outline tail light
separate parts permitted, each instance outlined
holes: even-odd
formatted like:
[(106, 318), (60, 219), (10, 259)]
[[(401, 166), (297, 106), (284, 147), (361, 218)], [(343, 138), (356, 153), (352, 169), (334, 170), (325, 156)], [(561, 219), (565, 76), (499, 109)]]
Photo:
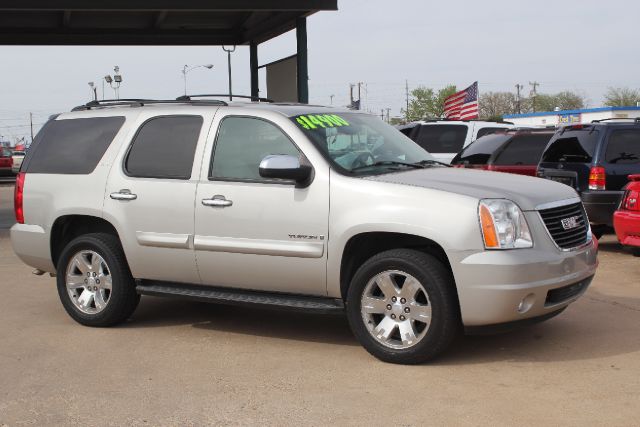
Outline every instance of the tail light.
[(621, 205), (623, 209), (633, 211), (640, 211), (640, 190), (627, 190), (624, 198)]
[(590, 169), (588, 186), (590, 190), (605, 190), (606, 184), (606, 178), (605, 169), (599, 166), (595, 166)]
[(14, 208), (16, 220), (19, 224), (24, 224), (24, 215), (23, 204), (24, 188), (25, 172), (19, 172), (16, 177), (16, 180), (14, 192)]

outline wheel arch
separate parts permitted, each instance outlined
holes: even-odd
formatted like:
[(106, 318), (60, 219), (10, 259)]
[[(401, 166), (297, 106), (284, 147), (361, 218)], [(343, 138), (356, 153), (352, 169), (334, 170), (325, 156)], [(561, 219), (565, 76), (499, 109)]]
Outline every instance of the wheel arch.
[(56, 218), (52, 226), (50, 236), (50, 242), (51, 258), (54, 266), (57, 268), (57, 262), (65, 246), (71, 241), (77, 237), (85, 234), (101, 232), (111, 234), (120, 239), (120, 237), (115, 227), (108, 221), (103, 218), (89, 215), (74, 215), (64, 215)]
[[(346, 299), (347, 292), (352, 278), (357, 270), (366, 260), (379, 253), (393, 249), (412, 249), (432, 255), (437, 259), (442, 262), (451, 275), (451, 279), (455, 285), (453, 271), (449, 259), (443, 247), (435, 241), (419, 235), (394, 232), (362, 232), (351, 237), (347, 242), (343, 250), (340, 265), (340, 292), (343, 299)], [(457, 287), (455, 290), (457, 295)]]

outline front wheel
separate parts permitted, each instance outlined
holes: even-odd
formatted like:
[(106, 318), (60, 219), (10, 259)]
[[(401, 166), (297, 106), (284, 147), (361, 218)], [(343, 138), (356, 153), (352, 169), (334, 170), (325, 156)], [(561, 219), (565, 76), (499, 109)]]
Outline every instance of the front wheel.
[(57, 286), (60, 299), (67, 313), (75, 320), (83, 325), (100, 327), (111, 326), (124, 321), (129, 318), (137, 306), (140, 298), (135, 289), (135, 285), (118, 238), (110, 234), (102, 233), (93, 233), (80, 236), (71, 241), (64, 249), (57, 263)]
[(386, 362), (404, 364), (418, 364), (434, 358), (445, 350), (457, 333), (460, 324), (458, 304), (455, 294), (455, 286), (447, 268), (433, 256), (418, 251), (405, 249), (397, 249), (384, 252), (374, 256), (363, 264), (354, 275), (347, 297), (347, 313), (351, 327), (357, 339), (372, 355)]

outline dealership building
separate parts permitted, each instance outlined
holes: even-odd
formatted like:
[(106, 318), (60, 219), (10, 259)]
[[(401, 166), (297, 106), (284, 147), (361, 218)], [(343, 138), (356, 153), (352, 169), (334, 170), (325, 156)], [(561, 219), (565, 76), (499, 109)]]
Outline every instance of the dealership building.
[(507, 115), (503, 116), (504, 120), (511, 122), (518, 126), (556, 126), (577, 123), (589, 123), (595, 120), (610, 119), (619, 119), (640, 118), (640, 106), (632, 107), (607, 107), (571, 110), (564, 110)]

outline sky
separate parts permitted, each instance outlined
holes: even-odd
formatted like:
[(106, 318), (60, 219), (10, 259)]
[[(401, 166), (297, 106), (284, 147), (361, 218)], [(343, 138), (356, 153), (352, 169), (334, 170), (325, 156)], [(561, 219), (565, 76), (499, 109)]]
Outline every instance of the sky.
[[(515, 84), (523, 84), (527, 94), (533, 81), (540, 83), (539, 92), (548, 94), (570, 89), (586, 96), (589, 107), (600, 106), (607, 87), (628, 87), (640, 89), (640, 57), (637, 53), (637, 18), (640, 14), (640, 1), (554, 0), (521, 1), (485, 0), (446, 2), (426, 0), (338, 0), (338, 12), (320, 12), (308, 18), (309, 80), (310, 103), (329, 104), (344, 106), (349, 102), (349, 84), (362, 82), (363, 108), (376, 114), (382, 109), (391, 108), (391, 115), (398, 115), (405, 102), (405, 80), (410, 90), (420, 85), (439, 89), (451, 83), (463, 88), (477, 80), (480, 92), (497, 91), (515, 91)], [(227, 58), (221, 47), (96, 47), (0, 46), (0, 137), (12, 139), (29, 136), (29, 112), (33, 113), (34, 130), (38, 130), (50, 114), (64, 111), (90, 100), (91, 94), (88, 82), (95, 82), (101, 99), (103, 76), (113, 73), (113, 66), (118, 65), (124, 80), (120, 90), (120, 97), (172, 99), (183, 93), (182, 67), (213, 63), (214, 69), (198, 68), (188, 73), (188, 93), (227, 93)], [(295, 53), (295, 32), (290, 32), (259, 46), (259, 63), (263, 64)], [(239, 45), (232, 55), (234, 93), (249, 94), (249, 48)], [(261, 95), (266, 96), (265, 76), (261, 74)], [(113, 90), (106, 84), (104, 97), (113, 98)]]

